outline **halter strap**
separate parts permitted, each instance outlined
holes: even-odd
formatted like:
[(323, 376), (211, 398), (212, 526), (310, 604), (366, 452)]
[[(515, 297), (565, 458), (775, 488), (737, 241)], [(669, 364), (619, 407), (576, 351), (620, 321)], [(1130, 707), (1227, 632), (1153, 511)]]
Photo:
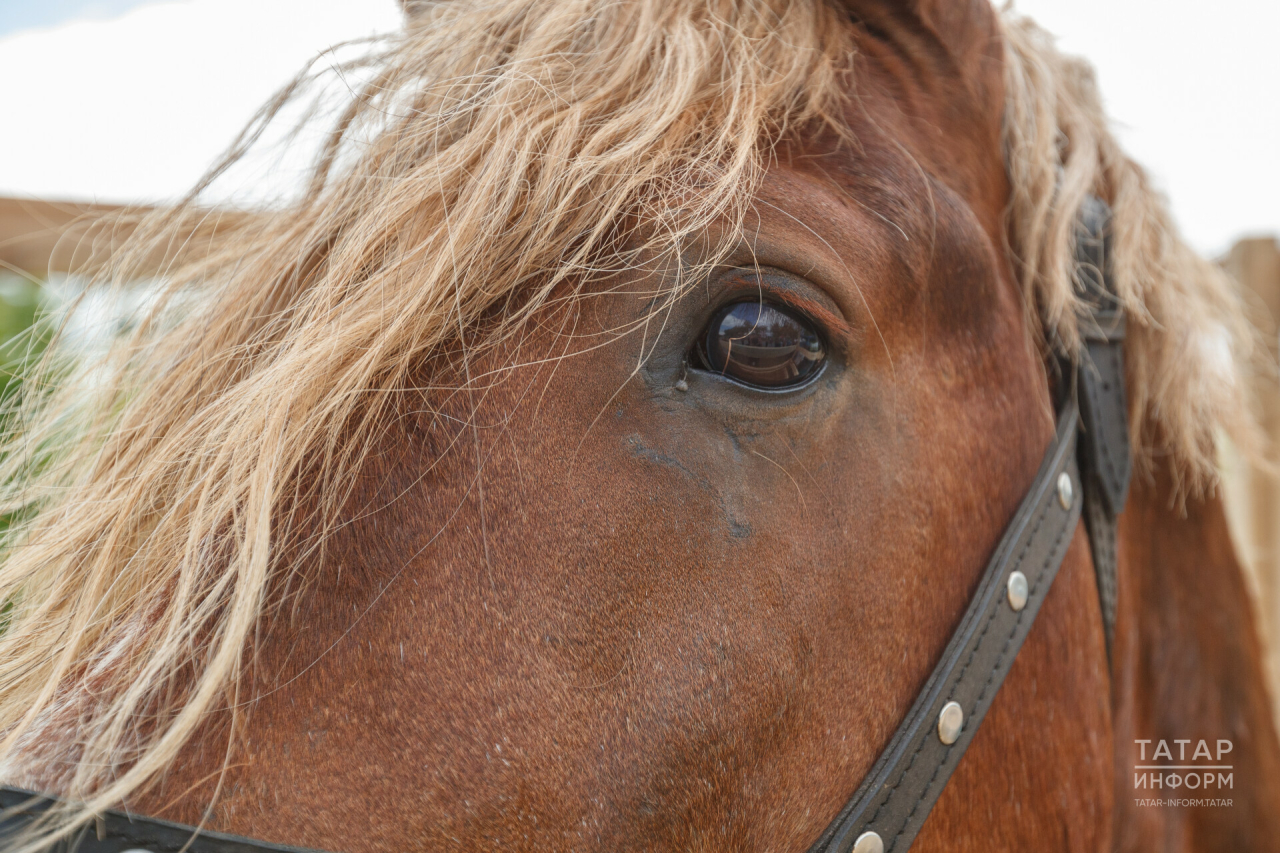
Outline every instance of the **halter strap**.
[(1083, 206), (1077, 229), (1077, 289), (1089, 312), (1081, 319), (1080, 328), (1083, 345), (1083, 361), (1079, 379), (1082, 426), (1081, 467), (1084, 480), (1084, 513), (1097, 580), (1109, 661), (1112, 655), (1117, 601), (1117, 519), (1125, 504), (1131, 477), (1132, 459), (1129, 435), (1123, 349), (1127, 323), (1117, 294), (1110, 264), (1111, 240), (1109, 207), (1092, 195)]
[[(908, 849), (964, 754), (1009, 671), (1058, 572), (1083, 511), (1095, 568), (1109, 658), (1116, 614), (1118, 516), (1125, 504), (1131, 469), (1123, 357), (1124, 317), (1109, 268), (1109, 207), (1091, 196), (1082, 208), (1077, 235), (1077, 288), (1088, 313), (1081, 318), (1082, 356), (1080, 367), (1065, 365), (1055, 433), (1034, 482), (996, 548), (963, 618), (915, 703), (862, 783), (809, 853), (883, 853)], [(109, 810), (91, 827), (49, 849), (85, 853), (120, 853), (137, 848), (164, 853), (316, 853)], [(49, 810), (57, 800), (24, 790), (0, 787), (0, 848)]]
[[(46, 848), (51, 853), (125, 853), (132, 850), (150, 851), (154, 853), (320, 853), (309, 849), (286, 846), (200, 829), (154, 818), (137, 816), (115, 811), (108, 811), (68, 839)], [(21, 841), (20, 833), (58, 804), (57, 799), (25, 790), (6, 787), (0, 789), (0, 849)]]
[(1083, 205), (1077, 225), (1076, 287), (1087, 312), (1080, 323), (1083, 344), (1081, 366), (1065, 365), (1065, 399), (1059, 404), (1056, 430), (1034, 482), (992, 556), (968, 609), (916, 701), (861, 785), (808, 853), (891, 853), (908, 849), (972, 740), (1025, 639), (1061, 565), (1083, 510), (1094, 563), (1109, 661), (1113, 642), (1117, 594), (1117, 524), (1127, 496), (1131, 467), (1123, 355), (1125, 323), (1110, 267), (1110, 208), (1092, 195)]
[(809, 853), (872, 853), (907, 849), (964, 754), (1028, 634), (1043, 601), (1061, 565), (1081, 514), (1080, 479), (1076, 455), (1079, 413), (1073, 393), (1058, 418), (1056, 433), (1032, 486), (996, 550), (961, 623), (911, 709), (860, 787)]

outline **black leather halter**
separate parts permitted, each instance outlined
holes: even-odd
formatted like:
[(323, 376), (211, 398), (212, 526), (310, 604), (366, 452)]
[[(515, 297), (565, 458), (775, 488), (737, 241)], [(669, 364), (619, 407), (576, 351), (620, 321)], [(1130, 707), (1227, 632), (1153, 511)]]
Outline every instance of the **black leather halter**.
[[(809, 853), (882, 853), (908, 849), (973, 738), (1026, 637), (1058, 571), (1083, 512), (1091, 545), (1109, 656), (1114, 630), (1116, 598), (1116, 525), (1127, 494), (1131, 467), (1123, 362), (1124, 318), (1108, 268), (1109, 208), (1093, 197), (1082, 208), (1078, 227), (1077, 288), (1089, 312), (1079, 322), (1084, 345), (1080, 364), (1059, 362), (1056, 433), (1030, 489), (997, 546), (965, 614), (928, 681), (867, 776)], [(301, 850), (111, 811), (56, 849), (101, 853), (143, 849), (161, 853), (297, 853)], [(0, 792), (0, 844), (4, 846), (57, 801), (25, 791), (3, 787)]]
[(1062, 563), (1083, 510), (1095, 564), (1108, 656), (1114, 631), (1116, 592), (1116, 525), (1127, 495), (1131, 467), (1123, 361), (1124, 317), (1107, 267), (1109, 208), (1092, 196), (1082, 209), (1078, 225), (1077, 288), (1089, 312), (1080, 322), (1084, 353), (1082, 365), (1061, 364), (1056, 433), (1032, 485), (996, 549), (963, 618), (915, 703), (864, 781), (809, 853), (878, 853), (908, 849), (967, 748), (1007, 674)]

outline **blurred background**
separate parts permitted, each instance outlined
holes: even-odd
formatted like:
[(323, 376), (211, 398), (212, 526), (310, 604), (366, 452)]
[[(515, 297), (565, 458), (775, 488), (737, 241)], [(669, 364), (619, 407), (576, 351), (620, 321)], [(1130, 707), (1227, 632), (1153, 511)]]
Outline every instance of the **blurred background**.
[[(185, 194), (267, 99), (309, 61), (331, 62), (337, 45), (398, 27), (398, 0), (0, 0), (0, 117), (0, 291), (0, 396), (15, 394), (16, 366), (39, 353), (40, 342), (21, 336), (38, 312), (55, 304), (68, 285), (49, 255), (54, 242), (76, 216), (93, 208), (164, 203)], [(1168, 196), (1176, 217), (1193, 246), (1235, 274), (1275, 359), (1280, 291), (1280, 57), (1273, 38), (1280, 29), (1280, 5), (1271, 0), (1221, 0), (1210, 7), (1185, 0), (1021, 0), (1015, 5), (1058, 36), (1063, 49), (1091, 59), (1120, 138)], [(1239, 458), (1224, 441), (1225, 493), (1236, 543), (1249, 575), (1269, 649), (1273, 698), (1280, 698), (1280, 480)], [(286, 191), (305, 157), (259, 165), (213, 195), (211, 200), (235, 206), (272, 198)], [(1255, 390), (1264, 427), (1280, 445), (1280, 394), (1274, 381), (1259, 379)]]

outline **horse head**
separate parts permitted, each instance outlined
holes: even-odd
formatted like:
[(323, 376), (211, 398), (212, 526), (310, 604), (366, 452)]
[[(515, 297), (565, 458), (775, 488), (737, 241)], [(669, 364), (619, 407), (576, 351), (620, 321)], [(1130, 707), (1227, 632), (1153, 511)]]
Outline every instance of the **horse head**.
[[(1109, 658), (1086, 527), (1071, 531), (1059, 574), (1004, 686), (916, 842), (917, 849), (1144, 849), (1174, 842), (1240, 850), (1279, 837), (1280, 764), (1243, 583), (1212, 486), (1214, 429), (1247, 426), (1231, 353), (1248, 339), (1222, 275), (1182, 246), (1158, 198), (1109, 134), (1087, 68), (1060, 55), (1036, 28), (979, 0), (964, 2), (536, 2), (408, 4), (406, 31), (379, 45), (303, 196), (283, 209), (230, 220), (198, 253), (171, 248), (174, 236), (211, 217), (197, 202), (131, 222), (133, 242), (95, 275), (109, 281), (164, 255), (170, 294), (100, 368), (33, 405), (5, 463), (29, 512), (11, 533), (2, 590), (14, 601), (0, 661), (4, 780), (89, 803), (66, 826), (108, 805), (270, 841), (331, 850), (805, 850), (821, 835), (874, 763), (938, 661), (1054, 437), (1058, 364), (1081, 353), (1074, 237), (1079, 207), (1094, 193), (1112, 206), (1116, 294), (1129, 316), (1127, 389), (1137, 476), (1119, 527), (1117, 619)], [(1207, 737), (1234, 741), (1235, 808), (1142, 809), (1131, 797), (1135, 740)]]

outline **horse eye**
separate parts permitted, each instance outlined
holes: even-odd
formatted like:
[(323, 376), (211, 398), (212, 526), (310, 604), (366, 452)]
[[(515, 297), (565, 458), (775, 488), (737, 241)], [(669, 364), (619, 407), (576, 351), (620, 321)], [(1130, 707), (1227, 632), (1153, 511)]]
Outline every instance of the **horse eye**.
[(699, 343), (699, 354), (706, 369), (734, 379), (746, 385), (766, 389), (779, 389), (799, 386), (817, 375), (825, 362), (825, 346), (817, 331), (809, 321), (775, 304), (757, 301), (745, 301), (725, 305), (714, 314)]

